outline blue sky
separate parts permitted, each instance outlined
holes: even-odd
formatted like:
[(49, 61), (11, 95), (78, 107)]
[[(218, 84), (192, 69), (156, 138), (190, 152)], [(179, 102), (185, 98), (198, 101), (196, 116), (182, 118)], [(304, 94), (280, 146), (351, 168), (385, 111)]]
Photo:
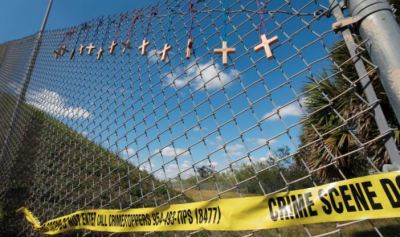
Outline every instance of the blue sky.
[[(265, 17), (267, 21), (261, 33), (279, 37), (279, 42), (273, 45), (274, 60), (267, 60), (263, 52), (254, 52), (253, 47), (261, 41), (257, 27), (260, 21), (259, 15), (239, 11), (241, 6), (232, 1), (230, 7), (238, 12), (226, 16), (220, 11), (198, 13), (193, 20), (194, 55), (189, 60), (185, 59), (185, 47), (191, 22), (189, 15), (174, 14), (165, 9), (155, 18), (144, 17), (135, 23), (133, 32), (129, 34), (132, 24), (134, 5), (109, 6), (103, 1), (85, 1), (86, 6), (91, 6), (90, 2), (99, 2), (89, 9), (73, 1), (55, 1), (54, 10), (49, 20), (49, 28), (75, 26), (67, 30), (54, 30), (45, 35), (28, 93), (28, 102), (45, 111), (64, 123), (102, 146), (127, 158), (139, 167), (155, 173), (159, 178), (175, 178), (179, 171), (184, 177), (193, 174), (193, 166), (212, 164), (218, 170), (229, 169), (229, 164), (235, 162), (264, 161), (278, 147), (289, 146), (293, 153), (299, 144), (301, 129), (299, 121), (305, 112), (301, 105), (306, 95), (301, 94), (302, 88), (312, 75), (317, 81), (323, 70), (332, 66), (326, 52), (339, 38), (331, 30), (332, 18), (315, 19), (311, 16), (295, 16), (284, 13), (276, 13)], [(51, 52), (65, 43), (70, 50), (84, 44), (94, 43), (97, 47), (108, 47), (112, 40), (120, 42), (130, 38), (134, 48), (127, 54), (122, 54), (120, 45), (113, 56), (107, 54), (98, 62), (93, 55), (78, 55), (71, 61), (67, 55), (55, 61)], [(269, 11), (278, 9), (291, 13), (298, 9), (308, 14), (320, 9), (314, 2), (294, 1), (289, 5), (279, 0), (271, 0), (268, 6)], [(229, 64), (223, 67), (221, 57), (213, 53), (213, 48), (219, 48), (222, 40), (228, 41), (229, 46), (236, 47), (236, 53), (230, 55)], [(168, 42), (172, 48), (167, 62), (161, 62), (157, 53)], [(140, 55), (137, 47), (145, 36), (151, 42), (147, 56)], [(87, 23), (92, 26), (85, 32), (77, 25), (103, 14), (102, 25), (97, 21)], [(206, 9), (222, 9), (219, 1), (209, 1)], [(120, 13), (128, 11), (128, 18), (121, 20), (120, 15), (107, 16), (112, 13)], [(247, 9), (257, 9), (255, 2), (248, 5), (243, 1)], [(203, 2), (195, 5), (200, 11), (206, 7)], [(77, 31), (70, 37), (65, 33), (71, 29)], [(181, 5), (181, 10), (186, 12), (187, 6)]]
[[(117, 0), (113, 1), (109, 0), (53, 0), (53, 5), (49, 16), (49, 20), (47, 25), (47, 29), (54, 29), (67, 27), (79, 24), (103, 15), (109, 15), (127, 11), (136, 8), (144, 7), (155, 3), (155, 0)], [(0, 43), (23, 37), (37, 32), (40, 28), (48, 2), (47, 0), (0, 0), (1, 7), (0, 10)]]

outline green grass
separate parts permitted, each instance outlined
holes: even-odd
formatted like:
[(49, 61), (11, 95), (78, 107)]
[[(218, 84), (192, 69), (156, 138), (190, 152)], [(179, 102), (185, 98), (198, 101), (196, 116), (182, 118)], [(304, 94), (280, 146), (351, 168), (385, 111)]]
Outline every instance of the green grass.
[[(75, 131), (44, 113), (28, 105), (22, 106), (24, 116), (21, 121), (26, 121), (24, 129), (14, 134), (13, 143), (17, 151), (13, 162), (10, 166), (10, 176), (6, 183), (1, 185), (5, 190), (3, 198), (0, 202), (0, 236), (16, 236), (26, 224), (21, 216), (16, 214), (15, 210), (22, 206), (26, 206), (43, 220), (70, 213), (79, 209), (85, 204), (85, 209), (94, 208), (109, 208), (148, 207), (166, 203), (170, 198), (174, 198), (172, 202), (190, 201), (190, 199), (170, 188), (167, 183), (159, 180), (145, 171), (140, 170), (129, 162), (113, 153), (94, 143)], [(4, 107), (4, 101), (11, 101), (10, 96), (0, 96), (0, 103)], [(4, 127), (0, 129), (2, 133), (8, 130)], [(16, 136), (24, 131), (24, 135)]]

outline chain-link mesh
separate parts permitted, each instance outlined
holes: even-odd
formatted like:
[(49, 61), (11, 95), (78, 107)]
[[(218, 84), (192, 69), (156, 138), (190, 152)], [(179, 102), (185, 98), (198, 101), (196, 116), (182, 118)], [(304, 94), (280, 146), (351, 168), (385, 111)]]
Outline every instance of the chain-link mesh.
[[(355, 57), (351, 57), (340, 33), (333, 32), (331, 26), (337, 20), (330, 14), (340, 6), (334, 2), (312, 1), (188, 1), (166, 1), (148, 8), (97, 19), (72, 28), (45, 32), (25, 95), (20, 97), (28, 72), (35, 37), (30, 37), (0, 46), (0, 91), (1, 185), (0, 218), (7, 226), (16, 225), (14, 229), (3, 225), (4, 233), (14, 233), (39, 235), (15, 216), (14, 209), (27, 205), (42, 221), (81, 209), (149, 207), (203, 200), (271, 194), (379, 172), (383, 164), (391, 162), (385, 144), (398, 140), (397, 124), (379, 81), (375, 66), (368, 59), (361, 41), (357, 47)], [(199, 236), (218, 235), (295, 236), (354, 235), (393, 236), (399, 223), (394, 219), (374, 221), (368, 220), (345, 223), (318, 224), (265, 231), (232, 233), (193, 232), (183, 234)], [(279, 37), (279, 41), (271, 45), (274, 58), (267, 61), (264, 52), (254, 52), (253, 48), (260, 43), (260, 34)], [(375, 108), (383, 109), (392, 129), (379, 132), (374, 115)], [(220, 55), (214, 54), (213, 50), (220, 47), (223, 40), (237, 51), (229, 55), (227, 66), (222, 64)], [(361, 80), (372, 82), (380, 100), (367, 101)], [(172, 48), (166, 61), (161, 61), (159, 53), (167, 42)], [(354, 61), (362, 61), (367, 71), (365, 75), (356, 74)], [(188, 38), (193, 38), (193, 51), (189, 60), (185, 57)], [(149, 41), (148, 52), (143, 56), (138, 49), (144, 38)], [(79, 48), (91, 44), (96, 45), (91, 56), (86, 48), (80, 55)], [(119, 43), (112, 55), (107, 50), (113, 40)], [(105, 51), (98, 61), (96, 54), (101, 46)], [(128, 39), (132, 47), (123, 50)], [(82, 235), (78, 232), (65, 235)]]
[(26, 174), (26, 165), (32, 165), (31, 161), (27, 160), (24, 161), (24, 155), (29, 151), (27, 146), (26, 149), (20, 147), (23, 141), (28, 142), (28, 138), (26, 135), (26, 129), (30, 121), (31, 110), (25, 110), (25, 107), (19, 106), (21, 104), (20, 95), (23, 92), (25, 75), (29, 67), (29, 64), (35, 40), (35, 35), (18, 40), (0, 46), (0, 102), (0, 158), (1, 162), (0, 177), (0, 222), (8, 226), (0, 226), (0, 233), (6, 232), (11, 229), (17, 230), (15, 224), (10, 220), (15, 220), (15, 206), (20, 205), (22, 200), (28, 200), (29, 196), (28, 192), (30, 184), (29, 179), (21, 179), (17, 174), (23, 175)]

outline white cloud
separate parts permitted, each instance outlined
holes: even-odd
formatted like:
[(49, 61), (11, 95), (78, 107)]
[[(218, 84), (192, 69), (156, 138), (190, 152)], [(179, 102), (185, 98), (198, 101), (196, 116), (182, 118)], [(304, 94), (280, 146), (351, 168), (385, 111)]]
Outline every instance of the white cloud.
[(237, 157), (239, 156), (243, 156), (244, 152), (243, 154), (243, 149), (245, 148), (243, 144), (237, 143), (238, 144), (227, 145), (226, 147), (226, 151), (227, 151), (229, 156)]
[(266, 163), (273, 164), (276, 162), (276, 158), (271, 155), (267, 155), (269, 156), (264, 156), (259, 158), (258, 161), (262, 163)]
[(253, 160), (260, 162), (265, 163), (265, 162), (272, 163), (276, 162), (276, 160), (274, 156), (273, 156), (271, 152), (268, 151), (265, 155), (266, 156), (262, 156), (257, 158), (253, 158)]
[(266, 145), (268, 141), (269, 146), (270, 145), (274, 144), (278, 141), (275, 139), (270, 140), (263, 138), (259, 138), (255, 139), (256, 144), (260, 146), (262, 145)]
[[(217, 89), (221, 88), (232, 80), (239, 75), (238, 71), (232, 69), (226, 72), (223, 71), (223, 66), (216, 64), (211, 60), (206, 63), (201, 63), (197, 64), (194, 62), (190, 63), (185, 69), (179, 68), (174, 72), (167, 74), (167, 85), (172, 87), (179, 88), (183, 87), (188, 84), (195, 89), (204, 89), (204, 85), (208, 89)], [(185, 72), (184, 76), (182, 74)]]
[(194, 175), (194, 170), (189, 168), (193, 167), (192, 166), (191, 163), (187, 160), (186, 160), (180, 165), (179, 169), (176, 163), (170, 164), (165, 165), (164, 169), (161, 168), (161, 166), (156, 167), (153, 162), (149, 161), (147, 161), (144, 163), (140, 165), (139, 169), (143, 171), (147, 171), (147, 172), (152, 174), (156, 177), (161, 180), (170, 179), (176, 178), (178, 175), (180, 173), (181, 177), (185, 179), (189, 177)]
[[(185, 179), (195, 175), (194, 169), (190, 161), (186, 160), (180, 165), (179, 169), (176, 164), (170, 164), (165, 167), (165, 175), (163, 171), (162, 174), (158, 174), (157, 177), (160, 179), (165, 179), (165, 176), (170, 179), (177, 178), (179, 173), (181, 177), (181, 178)], [(209, 161), (204, 161), (197, 164), (196, 165), (197, 168), (203, 166), (207, 166), (214, 170), (217, 170), (218, 162), (212, 161), (211, 160), (211, 165)]]
[(260, 157), (258, 160), (261, 162), (265, 162), (270, 159), (268, 158), (270, 157), (262, 156), (264, 157)]
[(145, 172), (151, 173), (154, 168), (154, 164), (151, 163), (153, 162), (147, 161), (146, 162), (139, 165), (139, 169), (142, 171), (147, 171)]
[(154, 63), (158, 60), (159, 52), (157, 49), (153, 49), (147, 52), (147, 57), (150, 62)]
[(182, 148), (175, 148), (172, 146), (167, 146), (160, 151), (159, 149), (155, 150), (154, 153), (161, 153), (163, 156), (168, 157), (174, 157), (179, 155), (181, 156), (188, 155), (189, 153), (188, 151)]
[(204, 127), (197, 126), (193, 128), (193, 131), (198, 132), (203, 131), (207, 131), (208, 130), (207, 127), (202, 126)]
[(229, 145), (226, 147), (227, 151), (233, 152), (241, 150), (245, 147), (243, 146), (245, 145), (238, 143), (237, 144)]
[[(264, 119), (268, 118), (270, 120), (277, 120), (281, 118), (292, 116), (297, 117), (303, 116), (304, 114), (303, 110), (298, 102), (294, 102), (286, 106), (272, 110), (264, 115), (263, 118)], [(302, 100), (300, 100), (300, 103), (302, 103)], [(279, 116), (280, 114), (280, 118)]]
[(211, 161), (211, 167), (214, 169), (216, 169), (219, 164), (219, 163), (215, 161)]
[(188, 160), (184, 160), (183, 162), (179, 162), (179, 166), (175, 163), (170, 163), (164, 166), (164, 170), (161, 165), (155, 165), (153, 161), (147, 161), (139, 165), (139, 169), (153, 175), (157, 178), (161, 180), (172, 179), (177, 178), (179, 174), (181, 178), (186, 179), (190, 177), (195, 175), (195, 169), (202, 166), (207, 166), (214, 170), (217, 170), (218, 162), (213, 161), (209, 162), (210, 161), (204, 161), (196, 164), (194, 168), (192, 162)]
[(180, 173), (181, 178), (185, 179), (189, 177), (194, 175), (194, 170), (189, 168), (193, 167), (192, 166), (189, 161), (186, 160), (181, 164), (179, 168), (178, 167), (176, 164), (170, 164), (165, 167), (165, 176), (163, 171), (159, 178), (161, 179), (166, 177), (171, 179), (174, 178), (178, 177), (179, 172), (183, 172), (184, 173)]
[(28, 104), (29, 104), (39, 109), (52, 115), (73, 119), (88, 118), (91, 114), (85, 108), (79, 107), (67, 106), (65, 103), (65, 98), (64, 98), (56, 92), (45, 89), (34, 92), (28, 97)]
[(219, 135), (217, 137), (216, 135), (216, 139), (218, 142), (222, 142), (223, 141), (223, 137)]
[(122, 152), (125, 157), (130, 157), (136, 153), (135, 149), (128, 147), (127, 147), (122, 151), (124, 152)]
[(206, 139), (207, 146), (208, 145), (215, 146), (216, 144), (214, 140), (212, 139)]
[[(178, 176), (179, 170), (176, 164), (177, 163), (170, 163), (164, 166), (163, 170), (161, 164), (157, 164), (151, 160), (151, 161), (148, 160), (143, 163), (139, 165), (139, 169), (143, 171), (145, 171), (153, 175), (159, 179), (164, 180), (167, 178), (174, 178)], [(180, 166), (180, 172), (190, 168), (191, 166), (189, 161), (185, 160)], [(193, 170), (187, 170), (189, 171), (185, 172), (186, 178), (193, 175), (194, 174)]]

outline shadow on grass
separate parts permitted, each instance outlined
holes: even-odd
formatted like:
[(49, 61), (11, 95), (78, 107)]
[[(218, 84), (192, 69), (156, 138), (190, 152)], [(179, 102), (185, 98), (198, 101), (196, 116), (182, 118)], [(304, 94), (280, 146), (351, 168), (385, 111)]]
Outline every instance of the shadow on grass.
[[(388, 237), (399, 237), (400, 235), (400, 226), (398, 225), (392, 224), (394, 225), (381, 226), (380, 225), (379, 230), (383, 236)], [(357, 237), (366, 237), (379, 236), (378, 233), (374, 230), (365, 230), (367, 231), (362, 231), (354, 232), (352, 235), (352, 236)]]

